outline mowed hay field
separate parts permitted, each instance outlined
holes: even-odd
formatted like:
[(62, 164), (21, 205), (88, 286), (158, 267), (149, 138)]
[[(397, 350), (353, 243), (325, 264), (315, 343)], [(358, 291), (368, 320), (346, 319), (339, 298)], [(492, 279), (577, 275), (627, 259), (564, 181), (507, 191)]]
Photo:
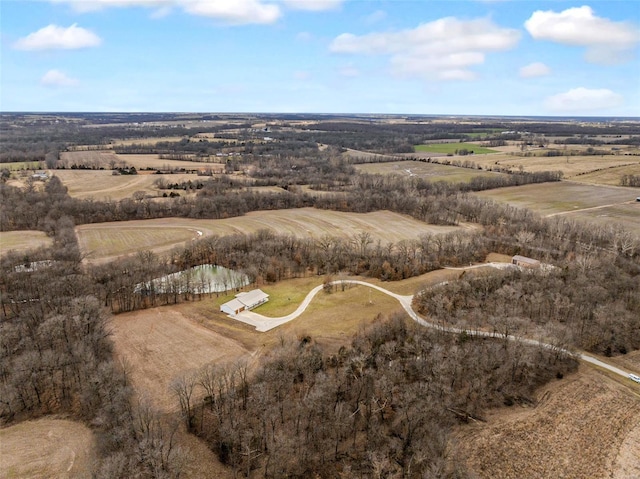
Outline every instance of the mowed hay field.
[(461, 182), (467, 182), (474, 177), (490, 177), (503, 174), (488, 171), (445, 165), (415, 161), (402, 161), (397, 162), (361, 164), (353, 165), (358, 172), (372, 174), (397, 174), (403, 176), (415, 176), (432, 181)]
[(90, 429), (80, 423), (68, 420), (45, 418), (36, 420), (23, 422), (0, 430), (0, 479), (18, 478), (25, 479), (29, 478), (38, 479), (45, 478), (70, 479), (91, 478), (91, 469), (96, 456), (94, 436)]
[[(169, 194), (170, 190), (159, 190), (154, 184), (160, 177), (168, 183), (176, 183), (190, 181), (195, 181), (198, 177), (193, 174), (182, 174), (162, 175), (148, 174), (126, 175), (113, 175), (111, 170), (55, 170), (54, 173), (68, 189), (68, 193), (72, 197), (84, 199), (92, 198), (98, 200), (118, 200), (131, 197), (136, 191), (142, 191), (151, 196), (158, 196), (165, 192)], [(181, 197), (185, 195), (184, 191), (179, 190)], [(207, 178), (201, 177), (205, 181)]]
[(640, 188), (612, 187), (563, 181), (503, 188), (474, 193), (479, 197), (491, 199), (518, 207), (525, 207), (543, 215), (552, 216), (562, 214), (569, 218), (605, 224), (618, 223), (640, 235), (640, 204), (635, 201), (636, 197), (640, 196)]
[(0, 232), (0, 255), (4, 255), (10, 251), (16, 251), (20, 252), (44, 246), (50, 246), (52, 243), (52, 239), (47, 236), (44, 232), (28, 230), (29, 231), (18, 231)]
[(320, 238), (327, 235), (337, 237), (352, 237), (361, 232), (369, 232), (374, 241), (380, 240), (384, 244), (401, 240), (418, 238), (421, 234), (436, 234), (454, 231), (461, 227), (436, 226), (424, 223), (410, 217), (387, 211), (381, 211), (369, 213), (348, 213), (310, 208), (251, 212), (244, 216), (218, 220), (172, 218), (82, 225), (76, 228), (81, 250), (92, 261), (147, 250), (159, 252), (165, 251), (178, 244), (203, 236), (251, 233), (263, 229), (298, 237)]
[(495, 411), (487, 416), (488, 422), (462, 426), (458, 431), (457, 443), (462, 452), (469, 457), (468, 465), (481, 479), (532, 479), (558, 477), (569, 479), (583, 479), (602, 478), (627, 479), (640, 478), (640, 389), (633, 384), (622, 383), (589, 366), (581, 365), (578, 373), (548, 385), (538, 392), (538, 405), (530, 408), (513, 407)]

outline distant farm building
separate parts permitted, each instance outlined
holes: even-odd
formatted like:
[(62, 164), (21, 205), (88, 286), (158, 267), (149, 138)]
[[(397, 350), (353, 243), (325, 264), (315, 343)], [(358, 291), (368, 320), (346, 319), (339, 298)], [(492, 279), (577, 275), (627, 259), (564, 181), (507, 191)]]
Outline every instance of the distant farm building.
[(512, 259), (512, 264), (523, 267), (530, 268), (536, 268), (540, 267), (540, 261), (530, 258), (518, 255), (514, 255)]
[(249, 292), (243, 292), (236, 295), (235, 299), (221, 305), (220, 311), (233, 316), (238, 314), (243, 311), (252, 309), (267, 302), (270, 296), (259, 289), (256, 289)]
[(39, 172), (34, 174), (30, 177), (34, 180), (39, 181), (45, 181), (49, 178), (47, 173), (45, 172)]

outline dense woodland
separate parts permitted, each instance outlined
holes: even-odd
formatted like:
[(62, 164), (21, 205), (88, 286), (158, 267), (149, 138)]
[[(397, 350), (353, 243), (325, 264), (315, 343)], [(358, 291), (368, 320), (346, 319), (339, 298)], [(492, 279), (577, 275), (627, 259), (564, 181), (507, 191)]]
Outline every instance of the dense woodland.
[[(53, 238), (53, 246), (19, 254), (8, 252), (0, 258), (0, 419), (4, 425), (55, 413), (86, 422), (98, 435), (100, 459), (95, 467), (95, 478), (179, 478), (187, 455), (174, 443), (176, 428), (184, 426), (204, 439), (236, 476), (301, 477), (473, 477), (461, 464), (450, 436), (452, 426), (468, 421), (480, 421), (486, 408), (531, 401), (536, 387), (575, 369), (576, 363), (563, 348), (578, 348), (607, 355), (625, 354), (640, 347), (640, 251), (637, 238), (619, 227), (588, 227), (560, 216), (549, 218), (472, 196), (471, 191), (561, 179), (556, 172), (500, 175), (459, 184), (433, 183), (420, 178), (359, 174), (336, 154), (350, 144), (376, 152), (397, 151), (407, 139), (424, 141), (428, 135), (463, 134), (458, 129), (424, 124), (405, 129), (364, 121), (356, 128), (337, 121), (322, 128), (309, 127), (278, 144), (252, 144), (250, 153), (253, 169), (241, 182), (228, 175), (201, 179), (195, 196), (154, 201), (141, 197), (115, 201), (73, 199), (55, 175), (40, 188), (30, 182), (25, 189), (0, 183), (0, 231), (39, 229)], [(548, 339), (556, 348), (533, 347), (498, 339), (483, 339), (422, 329), (400, 317), (378, 318), (334, 355), (322, 350), (312, 337), (284, 339), (255, 372), (245, 364), (209, 365), (196, 373), (176, 378), (172, 388), (182, 407), (182, 418), (160, 417), (144, 398), (134, 396), (125, 365), (114, 358), (108, 325), (109, 314), (203, 299), (197, 292), (197, 278), (176, 281), (171, 290), (137, 292), (136, 286), (172, 272), (209, 262), (244, 272), (255, 285), (308, 275), (354, 274), (394, 281), (442, 268), (482, 261), (491, 252), (532, 256), (551, 266), (535, 271), (514, 270), (463, 274), (458, 280), (423, 290), (416, 296), (414, 307), (433, 323)], [(147, 251), (95, 267), (84, 263), (73, 228), (79, 224), (165, 217), (224, 218), (253, 211), (302, 207), (358, 212), (390, 210), (433, 224), (469, 226), (447, 235), (428, 235), (394, 244), (375, 242), (365, 232), (350, 238), (301, 239), (265, 231), (253, 234), (203, 238), (161, 256)], [(121, 126), (84, 127), (91, 118), (73, 118), (67, 123), (18, 121), (13, 129), (7, 127), (8, 117), (3, 116), (3, 158), (44, 158), (56, 164), (58, 152), (74, 144), (106, 144), (116, 131), (122, 137), (175, 135), (174, 127), (133, 128)], [(250, 122), (227, 126), (245, 134), (278, 136), (274, 118), (270, 133), (250, 133)], [(257, 193), (246, 186), (281, 185), (282, 193)], [(610, 134), (637, 134), (633, 126), (618, 125)], [(190, 399), (197, 388), (205, 392), (205, 403), (195, 403)], [(311, 141), (334, 145), (321, 152), (309, 146)], [(325, 192), (321, 196), (305, 193), (300, 184)], [(492, 127), (517, 130), (522, 126), (501, 123)], [(543, 132), (542, 127), (527, 123), (527, 131)], [(107, 115), (93, 120), (103, 124), (115, 119)], [(593, 133), (586, 127), (576, 127), (583, 136)]]
[[(251, 378), (246, 378), (246, 366), (210, 365), (193, 375), (178, 378), (173, 385), (182, 400), (183, 413), (190, 429), (207, 440), (223, 462), (245, 475), (256, 469), (261, 477), (353, 477), (456, 478), (469, 477), (461, 460), (457, 457), (450, 436), (451, 427), (461, 422), (482, 420), (482, 412), (487, 408), (531, 401), (536, 387), (552, 379), (561, 378), (578, 364), (562, 352), (504, 342), (478, 340), (463, 336), (456, 337), (416, 326), (399, 316), (388, 320), (378, 319), (337, 354), (328, 355), (308, 337), (282, 343)], [(205, 404), (194, 407), (185, 400), (196, 387), (206, 392)]]

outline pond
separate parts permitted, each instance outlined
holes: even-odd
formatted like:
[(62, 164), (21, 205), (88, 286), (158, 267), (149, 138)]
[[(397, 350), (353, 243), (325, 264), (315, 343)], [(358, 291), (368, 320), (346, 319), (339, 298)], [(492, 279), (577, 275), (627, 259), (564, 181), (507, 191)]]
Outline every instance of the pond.
[(218, 292), (223, 292), (248, 285), (250, 283), (247, 275), (234, 270), (215, 265), (205, 264), (182, 271), (170, 274), (136, 286), (135, 291), (141, 293), (146, 293), (153, 291), (156, 293), (176, 293), (180, 294), (188, 292), (192, 294), (202, 294)]

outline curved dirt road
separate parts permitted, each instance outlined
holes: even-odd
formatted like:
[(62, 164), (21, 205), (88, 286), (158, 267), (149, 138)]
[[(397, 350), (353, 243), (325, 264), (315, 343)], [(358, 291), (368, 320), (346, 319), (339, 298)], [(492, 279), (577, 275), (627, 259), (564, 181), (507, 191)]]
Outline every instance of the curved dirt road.
[[(448, 327), (430, 322), (419, 316), (412, 308), (413, 295), (399, 295), (377, 285), (357, 280), (339, 280), (331, 282), (332, 286), (344, 283), (355, 284), (371, 288), (395, 298), (411, 318), (422, 326), (435, 329), (454, 334), (466, 333), (471, 336), (503, 339), (546, 348), (569, 354), (574, 354), (581, 360), (605, 369), (617, 375), (628, 378), (630, 373), (582, 352), (573, 353), (565, 349), (541, 341), (493, 332), (461, 329), (462, 328)], [(297, 309), (292, 313), (286, 316), (275, 318), (271, 318), (249, 311), (245, 311), (230, 317), (254, 326), (257, 331), (265, 332), (295, 319), (303, 313), (317, 293), (323, 289), (323, 285), (319, 285), (310, 291)]]

